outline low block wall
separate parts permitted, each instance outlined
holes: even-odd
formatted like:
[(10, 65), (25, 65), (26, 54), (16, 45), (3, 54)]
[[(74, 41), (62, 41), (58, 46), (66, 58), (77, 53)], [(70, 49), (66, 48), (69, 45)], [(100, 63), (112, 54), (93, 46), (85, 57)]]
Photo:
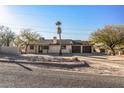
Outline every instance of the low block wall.
[(0, 53), (11, 54), (15, 55), (19, 55), (20, 53), (18, 48), (16, 47), (0, 47)]

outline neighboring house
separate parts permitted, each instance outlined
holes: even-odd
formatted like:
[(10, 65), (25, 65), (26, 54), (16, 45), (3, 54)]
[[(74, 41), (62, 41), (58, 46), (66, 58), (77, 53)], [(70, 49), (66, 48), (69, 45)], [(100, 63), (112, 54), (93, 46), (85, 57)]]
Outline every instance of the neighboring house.
[[(30, 44), (27, 49), (27, 53), (31, 53), (42, 54), (55, 53), (59, 53), (60, 49), (60, 41), (55, 37), (52, 39), (44, 39), (40, 40), (40, 42), (34, 44)], [(92, 53), (93, 51), (92, 45), (90, 45), (88, 41), (75, 40), (67, 39), (62, 39), (62, 53)]]
[(119, 55), (124, 55), (124, 46), (120, 47), (116, 47), (115, 49), (115, 53)]
[[(104, 44), (100, 43), (98, 44), (94, 44), (93, 47), (93, 51), (97, 53), (101, 53), (111, 55), (112, 54), (110, 49), (105, 46)], [(124, 46), (118, 46), (114, 48), (116, 55), (124, 55)]]
[(107, 51), (104, 45), (105, 44), (99, 43), (100, 44), (97, 43), (93, 45), (94, 50), (93, 48), (94, 52), (99, 53), (107, 53)]

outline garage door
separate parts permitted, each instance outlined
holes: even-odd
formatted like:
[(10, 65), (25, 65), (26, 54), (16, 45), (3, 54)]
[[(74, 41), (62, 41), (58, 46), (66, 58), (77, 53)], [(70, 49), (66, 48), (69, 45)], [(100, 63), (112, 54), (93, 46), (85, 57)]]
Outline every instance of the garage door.
[(91, 53), (92, 51), (92, 50), (91, 46), (83, 46), (82, 49), (83, 47), (82, 51), (83, 49), (83, 53)]
[(72, 46), (72, 53), (80, 53), (81, 51), (81, 46)]

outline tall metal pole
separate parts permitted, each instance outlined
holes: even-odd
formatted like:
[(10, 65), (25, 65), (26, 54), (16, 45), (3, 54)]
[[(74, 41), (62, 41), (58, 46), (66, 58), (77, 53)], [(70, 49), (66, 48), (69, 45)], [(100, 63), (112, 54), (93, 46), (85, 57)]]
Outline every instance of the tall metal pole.
[(60, 28), (61, 22), (59, 21), (56, 22), (57, 29), (57, 33), (59, 36), (60, 49), (59, 54), (61, 57), (62, 53), (62, 45), (61, 38), (61, 34), (62, 30), (61, 32), (61, 26)]
[(62, 56), (62, 45), (61, 38), (61, 34), (59, 34), (60, 44), (60, 48), (59, 55)]

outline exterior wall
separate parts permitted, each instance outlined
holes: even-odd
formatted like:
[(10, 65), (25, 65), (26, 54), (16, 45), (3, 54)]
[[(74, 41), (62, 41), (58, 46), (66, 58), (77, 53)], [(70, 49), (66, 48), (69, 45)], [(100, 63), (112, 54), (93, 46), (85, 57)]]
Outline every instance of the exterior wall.
[(45, 54), (49, 53), (49, 50), (47, 49), (43, 49), (43, 53)]
[[(42, 53), (44, 54), (51, 53), (59, 53), (60, 49), (60, 45), (49, 45), (49, 49), (48, 50), (46, 49), (42, 49)], [(30, 49), (30, 46), (28, 46), (27, 51), (27, 53), (38, 53), (38, 45), (36, 45), (35, 44), (34, 49)], [(62, 53), (71, 53), (71, 45), (66, 45), (66, 49), (62, 49)]]
[(34, 45), (34, 49), (30, 49), (30, 44), (27, 48), (27, 53), (37, 53), (37, 45)]
[[(60, 45), (51, 45), (50, 44), (48, 53), (59, 53), (60, 47)], [(66, 45), (66, 49), (62, 49), (62, 53), (71, 53), (71, 45)]]
[[(60, 49), (60, 45), (49, 45), (49, 49), (42, 49), (42, 53), (40, 54), (44, 53), (42, 54), (53, 53), (59, 53)], [(39, 54), (39, 52), (38, 48), (39, 50), (38, 46), (40, 45), (36, 45), (35, 44), (34, 49), (30, 49), (30, 46), (28, 46), (27, 51), (27, 53), (35, 53)], [(72, 45), (68, 45), (66, 45), (66, 49), (62, 49), (62, 53), (72, 53)], [(81, 47), (81, 52), (79, 53), (83, 53), (82, 49), (83, 50), (82, 46), (83, 48), (83, 45), (73, 45), (74, 46), (81, 46), (80, 49)], [(93, 46), (92, 48), (92, 53), (93, 51)]]
[(62, 53), (72, 53), (72, 49), (71, 45), (66, 45), (66, 49), (62, 49)]
[(0, 50), (1, 53), (11, 54), (15, 55), (19, 55), (20, 53), (18, 48), (16, 47), (9, 47), (3, 46), (5, 47), (1, 47)]

